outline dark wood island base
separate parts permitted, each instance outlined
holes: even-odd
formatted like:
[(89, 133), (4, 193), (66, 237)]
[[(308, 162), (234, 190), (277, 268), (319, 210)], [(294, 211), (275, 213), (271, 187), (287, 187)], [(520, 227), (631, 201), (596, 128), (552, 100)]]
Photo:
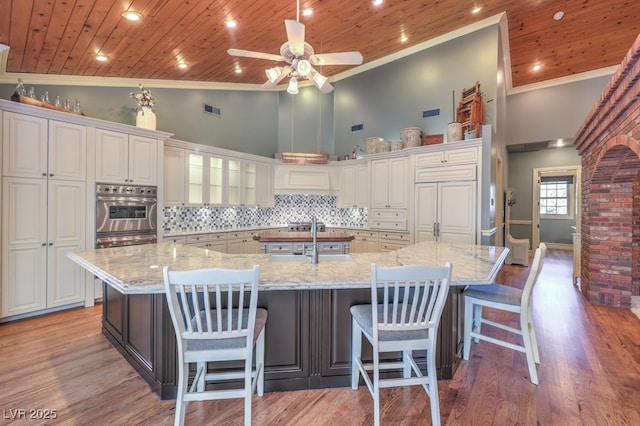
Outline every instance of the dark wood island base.
[[(266, 333), (265, 378), (265, 391), (285, 391), (350, 386), (351, 326), (350, 306), (363, 303), (370, 303), (370, 289), (336, 289), (330, 290), (295, 290), (261, 291), (258, 304), (269, 311)], [(105, 283), (104, 288), (102, 331), (105, 336), (133, 367), (161, 399), (175, 399), (177, 372), (177, 357), (175, 336), (164, 293), (142, 294), (124, 294)], [(460, 360), (463, 306), (460, 294), (464, 287), (452, 287), (440, 325), (436, 363), (439, 379), (451, 379)], [(363, 357), (371, 359), (371, 347), (363, 344)]]

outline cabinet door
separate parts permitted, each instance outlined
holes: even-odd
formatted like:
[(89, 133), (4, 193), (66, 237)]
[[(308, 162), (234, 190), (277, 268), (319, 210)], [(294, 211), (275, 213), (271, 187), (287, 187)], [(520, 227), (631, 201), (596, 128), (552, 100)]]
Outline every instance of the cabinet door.
[(357, 183), (356, 187), (355, 200), (355, 205), (361, 208), (365, 208), (369, 207), (370, 197), (370, 176), (368, 164), (361, 164), (356, 166), (355, 182)]
[(439, 188), (438, 203), (439, 240), (448, 243), (465, 243), (474, 244), (476, 241), (475, 229), (476, 217), (476, 182), (443, 182), (438, 184)]
[(244, 254), (245, 249), (244, 248), (244, 243), (243, 239), (229, 239), (227, 242), (227, 253), (232, 254)]
[(274, 203), (272, 169), (272, 165), (265, 163), (257, 163), (257, 183), (258, 187), (257, 192), (257, 205), (263, 207), (269, 207), (274, 205)]
[(242, 204), (242, 176), (241, 161), (234, 159), (228, 159), (228, 172), (227, 201), (229, 205), (237, 206)]
[(206, 157), (207, 171), (206, 178), (205, 178), (208, 196), (205, 202), (208, 204), (216, 206), (222, 206), (226, 198), (225, 187), (227, 166), (228, 168), (227, 160), (219, 157), (209, 156)]
[(2, 242), (2, 317), (26, 313), (46, 308), (46, 227), (47, 181), (43, 179), (6, 178), (3, 183)]
[(257, 190), (258, 186), (257, 177), (257, 167), (256, 163), (250, 162), (243, 162), (242, 173), (243, 178), (242, 183), (242, 197), (241, 204), (244, 206), (257, 206)]
[(205, 202), (204, 196), (205, 186), (205, 155), (192, 152), (187, 152), (187, 169), (186, 173), (187, 185), (187, 192), (186, 203), (190, 205), (203, 205)]
[(415, 186), (415, 222), (416, 242), (427, 241), (435, 240), (434, 231), (435, 224), (437, 221), (437, 183), (430, 183), (428, 184), (419, 184)]
[(101, 183), (111, 183), (120, 184), (129, 183), (128, 157), (129, 153), (129, 138), (127, 134), (101, 129), (96, 129), (96, 182)]
[(389, 175), (388, 160), (376, 160), (371, 162), (371, 208), (388, 208), (389, 206), (388, 196), (389, 186)]
[(128, 169), (129, 183), (140, 185), (157, 185), (157, 161), (158, 143), (156, 139), (149, 138), (131, 135), (129, 136), (128, 157)]
[(185, 149), (167, 146), (164, 149), (164, 166), (163, 179), (164, 205), (184, 205), (185, 201), (185, 179), (186, 177), (185, 172), (186, 166)]
[(48, 131), (47, 120), (26, 115), (12, 113), (4, 111), (3, 116), (3, 168), (2, 172), (4, 176), (25, 177), (42, 177), (47, 175), (47, 145)]
[(86, 127), (84, 126), (50, 120), (49, 127), (48, 173), (50, 179), (84, 181), (86, 180)]
[(338, 199), (339, 207), (350, 208), (356, 206), (357, 202), (356, 200), (357, 194), (357, 168), (353, 165), (348, 165), (346, 166), (342, 166), (340, 183), (340, 191)]
[(47, 285), (47, 307), (54, 307), (84, 301), (84, 270), (65, 255), (71, 250), (85, 250), (85, 223), (86, 191), (84, 182), (64, 181), (50, 181), (48, 187), (49, 200), (48, 205), (48, 222)]
[(408, 174), (407, 169), (407, 162), (405, 158), (395, 158), (389, 160), (389, 170), (388, 203), (390, 208), (407, 208), (407, 194), (409, 183), (407, 178)]

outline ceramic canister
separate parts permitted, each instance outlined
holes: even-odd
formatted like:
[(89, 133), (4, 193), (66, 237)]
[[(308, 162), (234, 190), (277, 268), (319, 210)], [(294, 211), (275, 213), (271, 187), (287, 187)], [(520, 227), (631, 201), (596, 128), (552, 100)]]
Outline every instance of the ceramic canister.
[(447, 142), (450, 142), (459, 141), (463, 140), (462, 128), (462, 124), (458, 122), (452, 122), (448, 124), (447, 133)]
[(421, 146), (422, 142), (422, 129), (418, 127), (410, 127), (402, 129), (401, 133), (402, 139), (405, 147), (414, 147)]
[(392, 142), (388, 141), (384, 141), (380, 143), (380, 151), (378, 152), (390, 152), (391, 150), (391, 148)]
[(374, 154), (378, 152), (379, 152), (379, 147), (380, 143), (384, 141), (384, 139), (380, 137), (370, 137), (366, 139), (366, 154)]
[(391, 142), (391, 151), (399, 151), (403, 149), (404, 147), (404, 143), (401, 141), (395, 141)]

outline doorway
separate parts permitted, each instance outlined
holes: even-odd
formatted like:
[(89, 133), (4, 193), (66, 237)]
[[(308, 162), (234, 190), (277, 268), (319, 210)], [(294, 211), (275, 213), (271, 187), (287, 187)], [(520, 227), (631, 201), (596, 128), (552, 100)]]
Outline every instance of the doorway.
[(581, 214), (581, 166), (568, 166), (564, 167), (534, 168), (533, 173), (532, 249), (535, 250), (542, 241), (550, 248), (572, 250), (572, 233), (580, 232)]

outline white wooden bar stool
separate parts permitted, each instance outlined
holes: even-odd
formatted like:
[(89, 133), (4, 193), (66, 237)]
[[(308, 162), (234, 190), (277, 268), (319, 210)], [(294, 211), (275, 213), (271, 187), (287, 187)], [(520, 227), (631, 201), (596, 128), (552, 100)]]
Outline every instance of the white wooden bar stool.
[[(376, 426), (380, 425), (380, 388), (414, 385), (422, 385), (430, 399), (432, 424), (440, 426), (440, 415), (435, 360), (436, 340), (439, 322), (448, 293), (452, 268), (449, 262), (443, 267), (409, 266), (378, 268), (376, 264), (371, 264), (371, 304), (351, 306), (352, 322), (352, 389), (357, 389), (361, 374), (373, 398), (374, 404), (374, 422)], [(373, 363), (365, 364), (361, 358), (362, 336), (366, 337), (373, 347)], [(424, 375), (413, 358), (414, 350), (426, 350), (426, 372)], [(402, 352), (402, 361), (380, 362), (380, 352)], [(380, 379), (380, 370), (396, 369), (402, 372), (401, 377)], [(383, 294), (381, 304), (378, 300), (379, 287)]]
[[(464, 339), (463, 360), (469, 360), (472, 337), (477, 344), (477, 341), (482, 340), (525, 353), (527, 361), (531, 382), (537, 385), (539, 381), (536, 366), (540, 361), (532, 314), (532, 291), (541, 271), (546, 253), (546, 245), (541, 243), (535, 254), (527, 280), (523, 290), (499, 284), (470, 286), (463, 292), (465, 309), (464, 320)], [(509, 311), (519, 315), (520, 327), (516, 328), (497, 322), (489, 320), (483, 317), (483, 307)], [(482, 333), (484, 324), (522, 336), (522, 345), (487, 335)]]
[[(257, 390), (259, 396), (263, 396), (264, 380), (264, 336), (267, 313), (266, 309), (257, 309), (258, 286), (260, 270), (258, 265), (249, 270), (207, 269), (187, 271), (172, 271), (166, 266), (163, 271), (168, 304), (177, 339), (179, 374), (174, 425), (183, 425), (188, 402), (193, 401), (238, 398), (244, 398), (244, 425), (250, 425), (252, 394)], [(208, 362), (243, 360), (243, 367), (234, 370), (215, 371), (215, 363), (208, 367)], [(230, 389), (207, 389), (207, 383), (241, 379), (242, 387)], [(190, 364), (197, 364), (196, 374), (190, 386), (188, 386)], [(256, 355), (254, 368), (253, 361), (254, 344)], [(244, 302), (248, 291), (248, 303)]]

